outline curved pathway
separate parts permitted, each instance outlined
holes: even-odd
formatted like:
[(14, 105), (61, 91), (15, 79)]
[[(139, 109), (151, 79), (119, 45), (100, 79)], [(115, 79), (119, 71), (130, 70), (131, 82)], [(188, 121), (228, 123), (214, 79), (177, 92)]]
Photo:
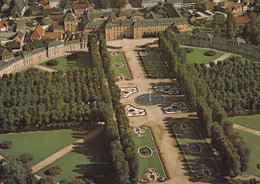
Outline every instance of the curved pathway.
[(93, 138), (99, 134), (103, 131), (103, 127), (99, 127), (90, 133), (85, 136), (84, 137), (84, 138), (78, 140), (72, 144), (69, 145), (55, 153), (42, 161), (33, 166), (32, 165), (31, 171), (32, 169), (32, 173), (34, 173), (40, 170), (50, 164), (56, 160), (60, 158), (66, 154), (72, 151), (75, 143), (82, 143), (87, 141)]
[(241, 130), (255, 135), (260, 136), (260, 131), (258, 130), (253, 129), (242, 126), (234, 123), (233, 126), (233, 128)]
[(55, 72), (58, 71), (44, 66), (42, 66), (38, 64), (37, 64), (33, 66), (35, 68), (46, 71), (51, 72)]

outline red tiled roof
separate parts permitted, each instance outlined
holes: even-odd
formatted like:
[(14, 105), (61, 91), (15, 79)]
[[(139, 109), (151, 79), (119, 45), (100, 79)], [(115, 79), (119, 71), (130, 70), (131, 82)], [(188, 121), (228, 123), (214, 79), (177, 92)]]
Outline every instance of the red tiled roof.
[(7, 27), (8, 23), (7, 21), (3, 20), (1, 21), (0, 22), (0, 28), (2, 28)]
[(86, 9), (87, 7), (87, 5), (85, 4), (75, 4), (74, 8), (77, 9)]
[(45, 32), (42, 38), (43, 39), (48, 39), (46, 38), (55, 39), (61, 39), (62, 37), (62, 33), (58, 32)]
[(44, 31), (45, 31), (41, 25), (37, 25), (37, 26), (34, 32), (32, 33), (31, 38), (41, 38), (42, 34), (43, 36)]
[(57, 27), (59, 24), (59, 22), (53, 22), (52, 26), (55, 27)]
[(240, 24), (245, 24), (249, 23), (250, 19), (248, 16), (239, 16), (241, 17), (236, 17), (237, 23)]
[(51, 6), (49, 5), (44, 5), (43, 8), (43, 10), (50, 9), (51, 9)]

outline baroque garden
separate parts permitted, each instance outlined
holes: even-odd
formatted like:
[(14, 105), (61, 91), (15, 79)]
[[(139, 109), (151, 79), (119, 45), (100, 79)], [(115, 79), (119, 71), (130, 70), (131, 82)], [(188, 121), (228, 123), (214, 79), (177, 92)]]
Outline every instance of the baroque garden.
[(197, 48), (180, 45), (180, 39), (170, 30), (159, 33), (159, 39), (126, 40), (106, 41), (103, 36), (92, 34), (88, 37), (87, 49), (69, 52), (62, 56), (27, 67), (33, 67), (24, 71), (1, 76), (0, 109), (1, 146), (0, 153), (5, 160), (1, 168), (4, 175), (1, 179), (7, 183), (22, 183), (29, 180), (33, 183), (50, 183), (54, 182), (65, 183), (105, 183), (122, 184), (144, 182), (185, 183), (224, 183), (241, 175), (260, 177), (257, 144), (259, 140), (259, 115), (249, 115), (259, 113), (260, 107), (259, 78), (259, 69), (256, 62), (213, 49)]

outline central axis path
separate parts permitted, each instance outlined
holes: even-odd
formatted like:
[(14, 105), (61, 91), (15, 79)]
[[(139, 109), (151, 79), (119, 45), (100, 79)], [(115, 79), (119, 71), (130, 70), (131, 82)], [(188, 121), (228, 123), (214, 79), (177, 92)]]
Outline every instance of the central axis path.
[(109, 51), (113, 52), (117, 51), (124, 52), (126, 57), (127, 61), (132, 73), (133, 79), (126, 81), (118, 81), (117, 84), (121, 87), (137, 87), (139, 92), (135, 93), (127, 98), (120, 100), (124, 104), (130, 104), (138, 108), (146, 108), (147, 116), (137, 117), (130, 117), (130, 125), (135, 126), (146, 125), (152, 128), (155, 138), (157, 144), (161, 153), (162, 158), (164, 162), (169, 175), (170, 179), (163, 183), (168, 184), (196, 184), (201, 182), (191, 182), (189, 177), (185, 175), (188, 171), (184, 169), (182, 158), (177, 147), (175, 140), (171, 136), (165, 124), (165, 118), (169, 117), (178, 118), (184, 117), (188, 117), (192, 114), (195, 115), (196, 113), (165, 114), (162, 111), (160, 106), (142, 106), (135, 103), (134, 98), (143, 93), (151, 92), (152, 88), (152, 83), (167, 82), (172, 82), (174, 79), (150, 79), (145, 77), (143, 69), (140, 64), (139, 57), (137, 51), (142, 49), (141, 45), (157, 46), (156, 41), (158, 39), (146, 39), (132, 40), (122, 39), (124, 40), (107, 41), (108, 46), (113, 46), (121, 49), (109, 49)]

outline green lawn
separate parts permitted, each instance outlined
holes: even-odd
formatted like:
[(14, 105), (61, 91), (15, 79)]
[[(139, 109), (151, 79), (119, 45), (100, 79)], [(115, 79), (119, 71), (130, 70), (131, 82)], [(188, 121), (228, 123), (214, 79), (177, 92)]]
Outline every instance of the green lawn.
[[(165, 177), (164, 171), (162, 166), (160, 162), (158, 153), (154, 151), (151, 157), (148, 158), (144, 158), (139, 155), (138, 156), (140, 166), (139, 175), (140, 178), (144, 178), (144, 174), (148, 171), (145, 170), (148, 168), (154, 168), (156, 172), (158, 172), (160, 175)], [(156, 148), (153, 142), (151, 133), (150, 132), (148, 128), (145, 132), (143, 137), (136, 137), (133, 133), (133, 139), (135, 143), (136, 151), (137, 151), (140, 146), (149, 146), (152, 150), (156, 150)]]
[[(181, 128), (181, 122), (177, 122), (179, 123), (174, 123), (173, 122), (172, 127), (180, 142), (180, 151), (184, 153), (187, 157), (189, 163), (185, 165), (187, 170), (190, 170), (190, 165), (195, 176), (198, 172), (200, 167), (198, 167), (202, 164), (213, 170), (212, 177), (215, 177), (218, 172), (219, 172), (217, 166), (210, 153), (206, 145), (194, 123), (190, 123), (186, 122), (187, 127), (188, 127), (186, 131)], [(193, 143), (198, 144), (201, 149), (200, 151), (196, 152), (192, 152), (188, 147), (189, 143), (190, 144)]]
[(165, 65), (161, 59), (160, 55), (156, 49), (149, 49), (148, 52), (150, 53), (143, 52), (145, 51), (140, 51), (139, 53), (141, 56), (142, 61), (147, 72), (148, 76), (148, 77), (153, 78), (165, 78), (169, 77), (169, 73)]
[(258, 115), (247, 116), (231, 117), (227, 119), (234, 123), (247, 127), (252, 129), (259, 130), (260, 132), (260, 114), (256, 114)]
[(123, 55), (123, 53), (121, 53), (115, 57), (111, 56), (111, 65), (114, 72), (116, 78), (119, 74), (122, 74), (128, 78), (129, 79), (131, 79), (131, 76), (129, 71), (128, 68), (127, 64)]
[(216, 51), (216, 55), (214, 56), (207, 56), (203, 54), (207, 51), (209, 50), (205, 49), (192, 48), (193, 50), (193, 52), (189, 53), (187, 53), (187, 57), (188, 63), (202, 63), (206, 64), (218, 58), (224, 54), (224, 52)]
[(106, 150), (104, 146), (102, 146), (104, 143), (104, 138), (105, 138), (104, 134), (99, 134), (99, 135), (83, 144), (83, 143), (77, 145), (72, 152), (69, 153), (62, 157), (46, 167), (36, 173), (36, 174), (45, 177), (47, 176), (43, 173), (52, 166), (59, 166), (62, 170), (62, 174), (53, 177), (56, 181), (60, 181), (62, 179), (70, 180), (76, 177), (80, 177), (87, 178), (91, 179), (98, 183), (108, 183), (111, 172), (110, 164), (109, 166), (108, 162), (109, 158), (109, 154)]
[(244, 139), (244, 140), (249, 148), (251, 149), (250, 156), (249, 165), (249, 169), (245, 172), (247, 173), (255, 175), (259, 177), (260, 177), (260, 169), (257, 169), (256, 165), (259, 164), (260, 164), (260, 156), (259, 158), (260, 148), (259, 144), (260, 140), (260, 136), (254, 135), (243, 131), (237, 130), (239, 133)]
[(56, 58), (53, 59), (59, 61), (59, 64), (55, 66), (49, 66), (46, 64), (49, 60), (42, 63), (40, 65), (56, 70), (60, 70), (64, 72), (66, 72), (71, 69), (85, 68), (90, 66), (90, 60), (89, 53), (81, 51), (82, 52), (76, 52), (78, 56), (78, 58), (70, 60), (71, 59), (67, 59), (67, 57), (68, 55)]
[(34, 158), (34, 160), (28, 164), (31, 166), (34, 165), (39, 162), (43, 160), (47, 157), (51, 155), (64, 147), (74, 142), (81, 137), (79, 136), (74, 137), (74, 134), (81, 134), (85, 132), (80, 132), (69, 130), (58, 130), (56, 131), (49, 131), (30, 133), (7, 134), (1, 134), (0, 137), (0, 142), (3, 141), (12, 141), (12, 148), (10, 149), (4, 150), (6, 149), (0, 149), (0, 153), (5, 157), (12, 154), (14, 155), (18, 155), (24, 153), (29, 153), (33, 154)]

